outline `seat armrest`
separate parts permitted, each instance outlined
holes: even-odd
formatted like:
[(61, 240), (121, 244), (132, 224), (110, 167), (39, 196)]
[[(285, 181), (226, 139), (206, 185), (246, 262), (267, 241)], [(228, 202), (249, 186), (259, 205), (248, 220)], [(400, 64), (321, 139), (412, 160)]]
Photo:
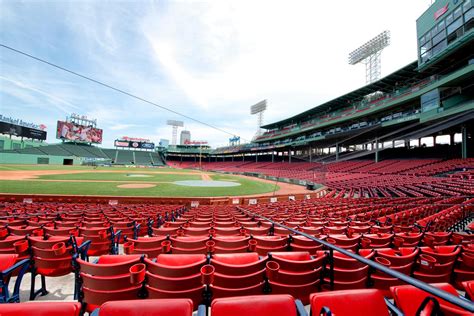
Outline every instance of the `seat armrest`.
[(197, 315), (195, 316), (207, 316), (207, 313), (208, 309), (206, 305), (202, 304), (198, 306)]
[(391, 302), (386, 298), (384, 297), (385, 302), (392, 315), (399, 316), (404, 316), (403, 312), (399, 309)]
[(8, 283), (4, 284), (4, 293), (2, 295), (5, 300), (4, 304), (5, 303), (12, 302), (19, 302), (20, 297), (19, 296), (20, 287), (23, 276), (30, 266), (30, 259), (23, 259), (12, 266), (5, 270), (0, 272), (0, 277), (3, 281), (7, 276), (11, 276), (12, 273), (17, 270), (20, 269), (16, 278), (14, 288), (13, 295), (10, 297), (8, 297)]
[(295, 303), (296, 307), (298, 316), (308, 316), (308, 315), (303, 304), (301, 300), (297, 299), (296, 298)]

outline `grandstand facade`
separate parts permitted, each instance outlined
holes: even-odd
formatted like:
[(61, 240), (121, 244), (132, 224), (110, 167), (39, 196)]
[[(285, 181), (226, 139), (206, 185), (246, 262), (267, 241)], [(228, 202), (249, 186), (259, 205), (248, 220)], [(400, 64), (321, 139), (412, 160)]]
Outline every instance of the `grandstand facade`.
[(472, 1), (442, 1), (438, 0), (417, 20), (418, 59), (377, 81), (350, 92), (298, 114), (264, 126), (265, 132), (254, 139), (251, 143), (214, 149), (204, 157), (204, 163), (198, 165), (192, 152), (180, 157), (168, 156), (174, 165), (259, 176), (277, 180), (303, 184), (318, 183), (326, 185), (342, 197), (404, 197), (472, 194), (474, 143), (474, 55), (473, 7)]
[(154, 166), (164, 166), (162, 153), (153, 151), (130, 150), (116, 149), (107, 149), (89, 145), (71, 142), (59, 144), (43, 145), (39, 147), (28, 147), (20, 149), (11, 149), (0, 151), (0, 163), (11, 164), (11, 163), (20, 164), (44, 164), (67, 165), (96, 164), (119, 165)]
[[(264, 126), (265, 132), (250, 143), (238, 146), (219, 148), (213, 152), (214, 157), (230, 160), (245, 156), (253, 156), (253, 160), (289, 161), (296, 159), (307, 161), (323, 161), (328, 162), (370, 157), (376, 161), (382, 160), (382, 152), (395, 148), (410, 148), (424, 146), (419, 140), (426, 137), (433, 137), (435, 146), (437, 135), (450, 135), (449, 145), (456, 147), (439, 154), (438, 158), (465, 158), (474, 156), (474, 116), (473, 83), (474, 79), (473, 28), (473, 9), (471, 1), (442, 1), (438, 0), (417, 20), (418, 47), (418, 60), (411, 63), (377, 81), (298, 114)], [(460, 134), (460, 140), (456, 139), (455, 134)], [(428, 156), (437, 156), (431, 152)]]

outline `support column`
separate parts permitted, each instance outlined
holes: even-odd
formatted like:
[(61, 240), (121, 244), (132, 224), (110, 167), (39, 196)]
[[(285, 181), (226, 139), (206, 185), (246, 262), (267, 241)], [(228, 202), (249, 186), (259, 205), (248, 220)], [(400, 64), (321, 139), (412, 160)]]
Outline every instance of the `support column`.
[(379, 161), (379, 145), (378, 138), (376, 138), (375, 145), (375, 162), (378, 163)]
[(310, 146), (309, 153), (309, 162), (312, 162), (312, 149)]
[(461, 145), (462, 151), (462, 158), (465, 159), (467, 158), (467, 144), (468, 140), (467, 133), (467, 129), (465, 125), (462, 125), (461, 129), (462, 139)]
[(255, 162), (258, 162), (258, 154), (255, 154)]
[(455, 134), (450, 134), (450, 145), (454, 145), (455, 141)]
[(339, 159), (339, 145), (340, 144), (336, 143), (336, 161), (340, 160)]
[(293, 162), (292, 161), (291, 147), (288, 152), (289, 159), (289, 163)]
[(274, 162), (274, 152), (272, 150), (271, 160), (273, 164)]

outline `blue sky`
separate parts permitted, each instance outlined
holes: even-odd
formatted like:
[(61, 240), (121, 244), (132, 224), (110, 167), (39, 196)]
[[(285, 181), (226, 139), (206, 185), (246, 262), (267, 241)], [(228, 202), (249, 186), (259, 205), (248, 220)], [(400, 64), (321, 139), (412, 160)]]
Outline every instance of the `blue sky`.
[[(347, 66), (347, 53), (387, 28), (392, 33), (392, 45), (383, 52), (382, 74), (386, 75), (416, 59), (415, 21), (431, 3), (427, 0), (305, 1), (252, 1), (248, 0), (192, 1), (33, 1), (0, 0), (0, 42), (107, 83), (239, 135), (248, 140), (255, 134), (257, 121), (249, 113), (249, 106), (265, 98), (270, 103), (263, 122), (269, 123), (300, 112), (364, 85), (364, 66)], [(104, 129), (104, 147), (112, 147), (114, 139), (123, 136), (148, 138), (156, 142), (161, 138), (171, 139), (171, 129), (164, 123), (169, 119), (183, 120), (193, 139), (208, 140), (212, 146), (227, 145), (229, 136), (178, 116), (4, 49), (0, 47), (0, 114), (48, 126), (48, 142), (55, 142), (55, 122), (73, 112), (97, 119), (99, 127)]]

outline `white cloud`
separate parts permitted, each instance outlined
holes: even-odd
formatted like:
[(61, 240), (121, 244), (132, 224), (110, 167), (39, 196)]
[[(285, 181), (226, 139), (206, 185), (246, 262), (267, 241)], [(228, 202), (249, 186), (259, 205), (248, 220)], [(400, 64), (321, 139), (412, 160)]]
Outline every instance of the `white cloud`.
[[(256, 131), (256, 119), (249, 114), (249, 106), (263, 99), (269, 99), (269, 108), (265, 116), (265, 124), (288, 117), (364, 85), (364, 66), (348, 66), (346, 60), (349, 52), (385, 29), (391, 29), (392, 45), (383, 52), (382, 74), (388, 74), (416, 59), (415, 19), (428, 7), (430, 1), (382, 0), (324, 2), (306, 0), (296, 1), (204, 0), (200, 1), (120, 2), (35, 2), (33, 6), (0, 0), (1, 28), (10, 30), (0, 35), (2, 41), (65, 66), (172, 109), (250, 139)], [(14, 55), (2, 53), (0, 57), (3, 77), (0, 95), (8, 104), (5, 110), (15, 114), (15, 105), (19, 116), (30, 115), (31, 108), (38, 107), (37, 120), (53, 122), (73, 110), (97, 119), (104, 132), (104, 146), (111, 146), (114, 139), (123, 135), (151, 138), (157, 142), (161, 138), (171, 139), (171, 129), (165, 125), (167, 119), (183, 119), (178, 116), (116, 92)], [(194, 139), (207, 139), (214, 145), (227, 143), (228, 135), (190, 121), (184, 120)]]

